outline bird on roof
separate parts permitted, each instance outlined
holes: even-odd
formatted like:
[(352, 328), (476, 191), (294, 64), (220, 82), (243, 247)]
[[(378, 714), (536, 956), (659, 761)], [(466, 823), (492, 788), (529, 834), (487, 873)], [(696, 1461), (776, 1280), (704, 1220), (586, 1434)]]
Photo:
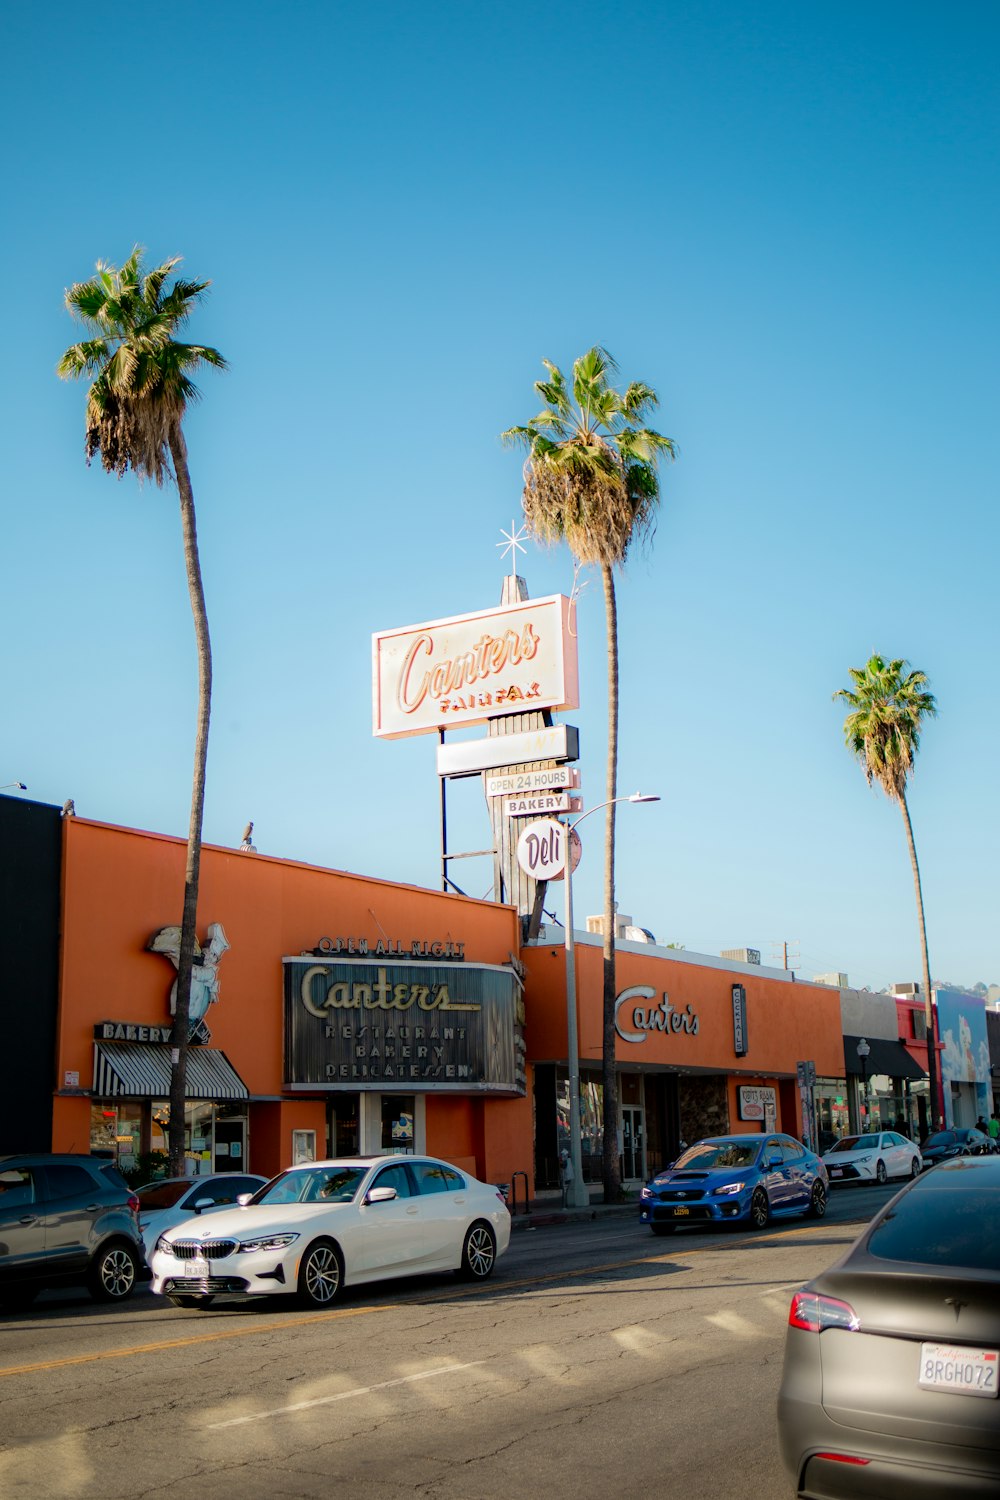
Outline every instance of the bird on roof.
[(62, 809), (62, 816), (65, 818), (70, 818), (75, 816), (75, 804), (73, 799), (69, 798), (65, 802)]
[(252, 843), (252, 835), (254, 825), (252, 819), (245, 827), (239, 847), (241, 852), (256, 852), (255, 848)]

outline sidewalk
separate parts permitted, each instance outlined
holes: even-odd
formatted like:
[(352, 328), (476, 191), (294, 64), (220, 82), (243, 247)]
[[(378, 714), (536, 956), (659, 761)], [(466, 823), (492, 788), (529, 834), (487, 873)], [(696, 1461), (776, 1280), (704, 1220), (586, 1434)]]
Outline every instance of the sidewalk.
[(597, 1188), (592, 1193), (589, 1207), (563, 1208), (561, 1193), (540, 1194), (528, 1203), (526, 1211), (523, 1199), (509, 1205), (512, 1213), (512, 1232), (522, 1231), (561, 1224), (591, 1222), (600, 1218), (620, 1216), (631, 1217), (638, 1221), (638, 1201), (637, 1196), (625, 1202), (608, 1205), (603, 1202), (603, 1188)]

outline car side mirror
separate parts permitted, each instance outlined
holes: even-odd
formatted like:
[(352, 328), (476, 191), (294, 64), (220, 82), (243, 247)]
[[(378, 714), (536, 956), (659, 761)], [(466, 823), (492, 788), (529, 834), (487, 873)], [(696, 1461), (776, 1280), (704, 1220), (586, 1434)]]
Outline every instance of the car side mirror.
[(397, 1198), (397, 1192), (395, 1188), (388, 1186), (376, 1186), (369, 1191), (365, 1198), (365, 1204), (368, 1205), (383, 1202), (387, 1202)]
[(767, 1166), (770, 1168), (775, 1168), (783, 1166), (783, 1157), (779, 1154), (773, 1154), (767, 1158)]
[(238, 1195), (236, 1201), (239, 1206), (244, 1207), (252, 1201), (253, 1193), (249, 1192), (245, 1192)]
[(193, 1206), (195, 1214), (199, 1214), (206, 1209), (211, 1208), (215, 1206), (214, 1200), (207, 1197), (196, 1201)]

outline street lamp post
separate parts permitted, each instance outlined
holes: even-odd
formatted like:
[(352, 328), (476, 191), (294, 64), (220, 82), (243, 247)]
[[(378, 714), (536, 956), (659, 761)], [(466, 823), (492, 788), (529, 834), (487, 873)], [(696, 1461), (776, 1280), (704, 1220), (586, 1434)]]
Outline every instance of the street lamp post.
[(864, 1114), (863, 1131), (870, 1127), (870, 1115), (868, 1095), (868, 1084), (867, 1063), (870, 1052), (870, 1045), (865, 1037), (861, 1037), (858, 1042), (856, 1049), (860, 1064), (862, 1077), (862, 1106)]
[(615, 803), (631, 802), (640, 803), (660, 801), (659, 795), (635, 793), (630, 796), (612, 799), (596, 806), (581, 815), (566, 827), (567, 847), (565, 873), (565, 944), (570, 1133), (570, 1159), (572, 1167), (572, 1181), (567, 1185), (566, 1200), (568, 1207), (587, 1207), (589, 1203), (589, 1188), (584, 1184), (582, 1168), (582, 1139), (580, 1109), (580, 1087), (575, 955), (572, 890), (572, 836), (581, 821), (592, 814)]

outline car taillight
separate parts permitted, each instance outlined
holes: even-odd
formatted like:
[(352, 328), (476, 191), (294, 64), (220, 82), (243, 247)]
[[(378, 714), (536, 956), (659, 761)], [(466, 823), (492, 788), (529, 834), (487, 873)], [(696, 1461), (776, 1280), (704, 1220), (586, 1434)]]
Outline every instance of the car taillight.
[(808, 1292), (799, 1292), (794, 1296), (789, 1313), (789, 1325), (810, 1332), (818, 1333), (830, 1328), (838, 1328), (856, 1332), (860, 1327), (860, 1320), (850, 1305), (840, 1300)]
[(140, 1206), (140, 1201), (135, 1194), (130, 1194), (128, 1197), (127, 1202), (129, 1209), (136, 1215), (138, 1215)]

